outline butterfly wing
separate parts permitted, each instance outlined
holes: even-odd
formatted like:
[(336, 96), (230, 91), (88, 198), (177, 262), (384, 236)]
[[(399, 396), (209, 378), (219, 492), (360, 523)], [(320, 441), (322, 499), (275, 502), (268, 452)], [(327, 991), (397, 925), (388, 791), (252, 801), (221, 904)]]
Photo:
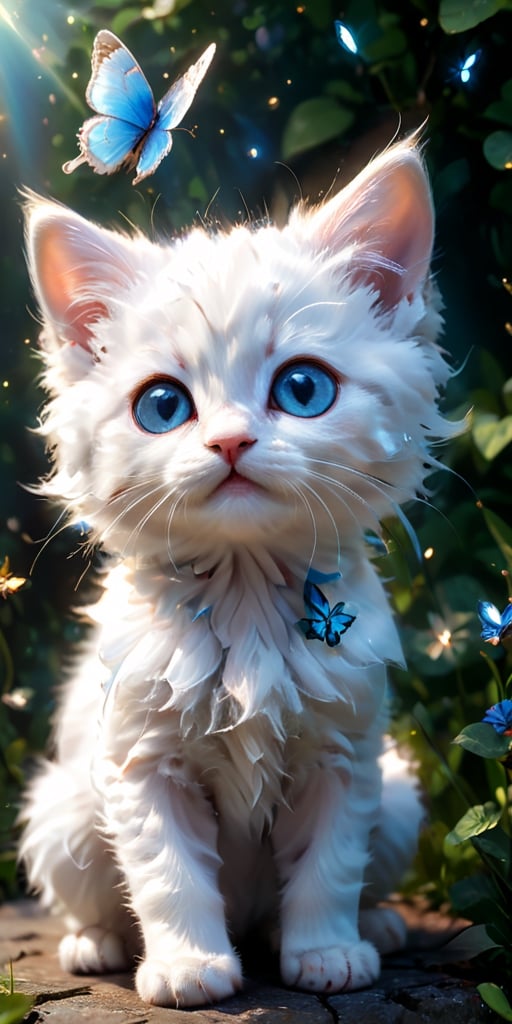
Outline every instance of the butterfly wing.
[(139, 64), (120, 39), (108, 30), (101, 30), (95, 38), (91, 60), (92, 64), (92, 74), (86, 92), (87, 102), (97, 114), (105, 115), (119, 119), (139, 128), (139, 135), (148, 130), (154, 122), (157, 113), (152, 91)]
[(137, 184), (155, 171), (165, 156), (170, 152), (173, 142), (172, 135), (170, 131), (163, 130), (159, 127), (157, 122), (144, 139), (138, 154), (138, 158), (136, 166), (137, 172), (132, 182), (133, 186)]
[(329, 604), (319, 587), (308, 578), (305, 583), (303, 595), (306, 612), (312, 617), (300, 619), (298, 624), (307, 639), (316, 639), (323, 641), (326, 635), (326, 624), (330, 609)]
[(306, 610), (314, 619), (318, 619), (326, 621), (330, 612), (329, 602), (318, 586), (307, 578), (304, 588), (304, 602)]
[(216, 50), (215, 44), (211, 44), (198, 60), (171, 87), (160, 101), (158, 105), (155, 123), (142, 144), (137, 165), (137, 174), (133, 181), (134, 186), (155, 171), (172, 146), (171, 130), (179, 124), (192, 103), (198, 88), (207, 71)]
[(212, 42), (203, 53), (197, 62), (189, 67), (185, 74), (176, 80), (159, 102), (157, 110), (157, 124), (162, 130), (169, 131), (180, 123), (193, 102), (196, 92), (210, 65), (217, 47)]
[(326, 625), (326, 633), (325, 638), (328, 645), (332, 647), (337, 646), (340, 642), (341, 636), (348, 630), (355, 620), (356, 616), (344, 612), (344, 602), (339, 602), (334, 607), (329, 614)]
[(324, 641), (326, 637), (326, 624), (325, 620), (302, 618), (297, 623), (302, 632), (307, 639), (316, 639), (322, 641)]
[(72, 173), (80, 164), (87, 162), (97, 173), (104, 174), (112, 173), (124, 165), (129, 167), (134, 165), (136, 158), (136, 151), (140, 141), (141, 133), (138, 127), (112, 117), (98, 115), (87, 120), (79, 130), (80, 155), (73, 160), (65, 163), (62, 170), (66, 173)]
[(477, 607), (480, 620), (482, 627), (481, 636), (484, 641), (496, 645), (499, 643), (502, 621), (501, 615), (495, 605), (487, 601), (479, 601)]

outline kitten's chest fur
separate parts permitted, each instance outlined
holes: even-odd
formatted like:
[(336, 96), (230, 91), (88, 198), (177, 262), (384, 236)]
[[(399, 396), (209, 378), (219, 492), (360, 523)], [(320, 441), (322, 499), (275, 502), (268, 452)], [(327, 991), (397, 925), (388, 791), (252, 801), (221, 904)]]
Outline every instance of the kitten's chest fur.
[(303, 612), (301, 567), (284, 567), (267, 550), (227, 552), (213, 564), (189, 565), (178, 571), (149, 565), (136, 567), (127, 563), (110, 572), (104, 594), (93, 614), (99, 626), (99, 653), (108, 672), (102, 714), (102, 751), (112, 769), (126, 775), (151, 759), (160, 774), (171, 776), (176, 782), (201, 784), (221, 812), (261, 834), (271, 822), (276, 804), (287, 800), (288, 778), (306, 777), (312, 763), (323, 763), (349, 775), (360, 734), (380, 733), (385, 674), (383, 662), (398, 645), (380, 583), (365, 560), (347, 558), (347, 572), (333, 590), (353, 594), (357, 584), (356, 600), (371, 605), (374, 631), (370, 638), (365, 621), (353, 626), (353, 635), (333, 651), (320, 641), (307, 641), (296, 625)]

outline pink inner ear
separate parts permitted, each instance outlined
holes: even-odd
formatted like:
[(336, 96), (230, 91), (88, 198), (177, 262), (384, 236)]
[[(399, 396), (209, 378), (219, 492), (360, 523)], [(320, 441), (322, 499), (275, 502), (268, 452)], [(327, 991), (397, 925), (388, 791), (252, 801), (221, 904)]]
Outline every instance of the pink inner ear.
[(47, 311), (56, 325), (61, 340), (77, 344), (90, 351), (90, 340), (93, 334), (92, 325), (109, 314), (106, 305), (99, 300), (79, 297), (89, 289), (93, 290), (95, 270), (89, 252), (81, 253), (67, 225), (58, 220), (41, 227), (35, 238), (34, 252), (38, 285)]
[(76, 307), (76, 316), (73, 321), (72, 328), (75, 336), (71, 339), (73, 343), (78, 344), (82, 347), (90, 351), (90, 340), (93, 335), (92, 324), (108, 316), (108, 311), (105, 305), (100, 302), (91, 301), (82, 303)]
[(312, 239), (332, 252), (353, 248), (352, 278), (357, 282), (371, 284), (379, 295), (381, 304), (391, 310), (403, 297), (410, 297), (423, 283), (428, 274), (433, 241), (433, 213), (429, 185), (419, 157), (413, 147), (407, 143), (398, 145), (377, 159), (331, 200), (312, 214), (309, 226)]
[[(430, 193), (425, 176), (418, 162), (410, 160), (397, 168), (385, 183), (384, 193), (381, 201), (382, 253), (385, 259), (401, 268), (401, 273), (382, 269), (382, 283), (379, 287), (381, 299), (388, 308), (393, 306), (405, 296), (409, 298), (428, 275), (433, 241), (433, 219)], [(386, 217), (386, 207), (389, 212)]]

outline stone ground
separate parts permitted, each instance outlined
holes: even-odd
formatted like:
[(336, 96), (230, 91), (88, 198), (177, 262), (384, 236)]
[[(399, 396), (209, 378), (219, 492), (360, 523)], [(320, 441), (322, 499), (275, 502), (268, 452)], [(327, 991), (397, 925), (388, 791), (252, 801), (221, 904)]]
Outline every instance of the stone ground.
[(381, 978), (372, 989), (335, 996), (324, 997), (287, 990), (280, 985), (273, 962), (249, 959), (246, 969), (247, 982), (242, 993), (214, 1007), (191, 1010), (169, 1009), (146, 1006), (136, 995), (130, 974), (81, 977), (70, 976), (60, 969), (56, 954), (62, 927), (59, 921), (41, 912), (33, 901), (23, 901), (0, 907), (0, 973), (5, 973), (12, 961), (16, 990), (36, 995), (36, 1003), (25, 1019), (26, 1024), (213, 1024), (482, 1024), (497, 1019), (482, 1003), (472, 981), (432, 965), (438, 957), (436, 950), (460, 929), (454, 922), (423, 910), (400, 905), (409, 925), (410, 942), (406, 952), (385, 959)]

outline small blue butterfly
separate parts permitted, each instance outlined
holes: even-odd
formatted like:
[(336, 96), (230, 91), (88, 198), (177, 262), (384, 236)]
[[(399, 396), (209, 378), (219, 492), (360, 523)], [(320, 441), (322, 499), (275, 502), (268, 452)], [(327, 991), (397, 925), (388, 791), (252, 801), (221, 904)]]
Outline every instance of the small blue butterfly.
[(328, 600), (316, 584), (307, 579), (304, 588), (304, 601), (306, 610), (312, 617), (299, 620), (298, 625), (307, 639), (315, 639), (326, 642), (329, 647), (335, 647), (340, 643), (342, 635), (350, 628), (356, 617), (344, 612), (344, 602), (339, 602), (331, 609)]
[(86, 162), (99, 174), (111, 174), (124, 166), (128, 169), (136, 168), (135, 185), (154, 172), (172, 147), (171, 130), (179, 125), (192, 103), (198, 88), (207, 71), (215, 52), (215, 44), (210, 45), (195, 64), (176, 80), (156, 106), (151, 89), (139, 64), (120, 39), (108, 30), (101, 30), (95, 37), (91, 61), (92, 74), (86, 90), (86, 100), (97, 115), (86, 120), (78, 132), (80, 155), (62, 166), (67, 175)]
[(512, 630), (512, 603), (508, 604), (501, 615), (496, 606), (490, 602), (486, 601), (479, 601), (477, 606), (478, 612), (482, 627), (481, 636), (484, 641), (496, 647)]
[(461, 64), (459, 67), (458, 72), (460, 79), (463, 84), (467, 84), (470, 80), (472, 74), (472, 70), (479, 59), (480, 51), (476, 51), (468, 56)]

